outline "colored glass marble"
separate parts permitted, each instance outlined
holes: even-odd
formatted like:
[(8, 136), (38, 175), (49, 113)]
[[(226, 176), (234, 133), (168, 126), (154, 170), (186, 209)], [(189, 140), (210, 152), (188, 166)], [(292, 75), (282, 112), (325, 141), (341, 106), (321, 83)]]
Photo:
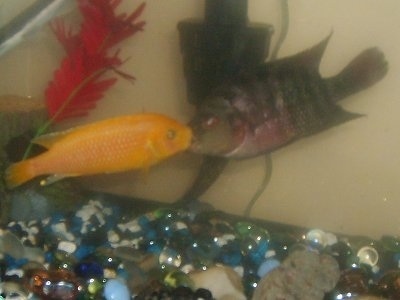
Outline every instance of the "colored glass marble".
[(199, 238), (194, 241), (190, 246), (190, 247), (187, 252), (189, 256), (191, 259), (196, 258), (198, 258), (208, 260), (212, 260), (218, 256), (220, 249), (220, 248), (211, 237), (207, 238)]
[(93, 297), (100, 294), (103, 289), (103, 287), (105, 282), (106, 281), (101, 279), (95, 278), (91, 278), (86, 281), (86, 288), (88, 293)]
[(165, 275), (164, 279), (164, 283), (168, 286), (175, 288), (180, 286), (187, 287), (193, 289), (194, 285), (194, 284), (190, 277), (186, 274), (179, 270), (172, 270)]
[(170, 247), (167, 246), (163, 248), (163, 249), (159, 255), (159, 261), (160, 265), (167, 265), (176, 267), (180, 267), (180, 266), (182, 263), (182, 258), (179, 252), (178, 252), (174, 249)]
[(76, 293), (77, 293), (75, 284), (71, 282), (63, 281), (59, 281), (55, 282), (47, 281), (43, 286), (43, 287), (42, 291), (46, 298), (52, 299), (67, 300), (71, 300), (76, 298)]
[(61, 250), (55, 250), (53, 259), (51, 262), (52, 268), (57, 269), (63, 269), (67, 270), (72, 271), (74, 267), (77, 262), (76, 258), (72, 255), (71, 254)]
[(255, 264), (259, 264), (264, 258), (269, 245), (270, 237), (269, 233), (264, 229), (256, 225), (246, 222), (239, 222), (235, 225), (235, 229), (239, 236), (240, 241), (242, 254), (249, 257), (250, 261), (251, 261)]
[(250, 296), (249, 298), (251, 298), (251, 296), (258, 285), (260, 278), (258, 275), (254, 274), (246, 274), (243, 278), (242, 280), (244, 287), (246, 295)]
[(304, 238), (307, 243), (312, 247), (316, 248), (317, 249), (322, 249), (326, 246), (328, 242), (328, 238), (326, 233), (323, 231), (319, 229), (313, 229), (309, 231), (306, 234)]
[(280, 260), (282, 260), (288, 256), (289, 252), (293, 245), (297, 244), (300, 240), (295, 236), (291, 234), (287, 233), (284, 234), (280, 233), (274, 233), (272, 237), (271, 236), (270, 247), (275, 250), (276, 257)]
[(155, 254), (159, 254), (165, 246), (166, 242), (164, 239), (160, 238), (156, 238), (154, 239), (148, 239), (141, 241), (140, 245), (140, 249), (141, 249), (149, 253)]
[(120, 280), (116, 279), (110, 279), (105, 283), (104, 288), (103, 294), (106, 299), (107, 300), (128, 300), (132, 297), (130, 297), (131, 294), (128, 288), (125, 283)]
[(76, 275), (78, 276), (86, 279), (95, 277), (96, 278), (102, 278), (104, 274), (104, 272), (103, 267), (99, 264), (95, 262), (81, 262), (76, 265), (74, 269)]
[(227, 243), (221, 247), (220, 252), (218, 257), (218, 261), (224, 264), (231, 266), (237, 266), (241, 264), (242, 260), (242, 255), (239, 241), (235, 240), (227, 242)]
[(38, 270), (31, 270), (28, 274), (29, 278), (28, 283), (28, 288), (33, 292), (38, 295), (43, 299), (53, 300), (57, 299), (62, 300), (72, 300), (76, 298), (79, 292), (80, 288), (80, 284), (75, 275), (67, 270), (63, 270), (49, 271), (40, 269)]
[(268, 258), (260, 264), (257, 271), (257, 275), (261, 278), (265, 276), (274, 269), (280, 265), (280, 261), (274, 258)]
[(363, 264), (365, 264), (371, 267), (372, 267), (376, 266), (379, 260), (379, 256), (378, 251), (374, 248), (370, 246), (367, 246), (360, 248), (357, 253), (357, 257), (359, 258), (359, 262)]
[(334, 244), (329, 246), (326, 250), (326, 252), (333, 256), (338, 262), (341, 269), (351, 268), (354, 264), (358, 265), (358, 260), (357, 260), (353, 251), (349, 244), (343, 241), (338, 241), (338, 242)]
[(382, 236), (380, 241), (385, 250), (389, 250), (388, 251), (400, 253), (400, 239), (392, 236), (383, 235), (385, 236)]

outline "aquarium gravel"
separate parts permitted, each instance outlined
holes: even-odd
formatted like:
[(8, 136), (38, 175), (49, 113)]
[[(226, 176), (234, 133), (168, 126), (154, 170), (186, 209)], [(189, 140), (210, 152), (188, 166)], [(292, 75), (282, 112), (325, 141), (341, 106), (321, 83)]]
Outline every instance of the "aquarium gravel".
[[(350, 237), (329, 233), (319, 229), (304, 229), (295, 227), (291, 230), (284, 226), (282, 231), (274, 224), (269, 227), (265, 222), (229, 216), (213, 211), (195, 213), (189, 210), (165, 207), (140, 215), (126, 217), (121, 207), (98, 201), (91, 200), (72, 213), (56, 213), (45, 219), (20, 222), (11, 222), (0, 231), (0, 299), (119, 299), (217, 299), (223, 297), (227, 299), (251, 299), (254, 292), (254, 299), (304, 299), (313, 295), (311, 299), (353, 299), (360, 296), (377, 296), (388, 299), (400, 299), (400, 239), (384, 235), (379, 241), (363, 237)], [(278, 298), (283, 292), (286, 298)]]

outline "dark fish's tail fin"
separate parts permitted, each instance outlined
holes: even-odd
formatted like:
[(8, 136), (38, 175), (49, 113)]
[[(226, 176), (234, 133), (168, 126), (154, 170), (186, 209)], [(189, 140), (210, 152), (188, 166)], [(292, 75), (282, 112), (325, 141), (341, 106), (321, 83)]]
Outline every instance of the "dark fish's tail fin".
[(377, 48), (370, 48), (365, 50), (355, 58), (336, 76), (326, 80), (329, 91), (334, 101), (338, 101), (354, 93), (358, 92), (371, 86), (383, 78), (386, 74), (388, 70), (388, 64), (382, 52)]

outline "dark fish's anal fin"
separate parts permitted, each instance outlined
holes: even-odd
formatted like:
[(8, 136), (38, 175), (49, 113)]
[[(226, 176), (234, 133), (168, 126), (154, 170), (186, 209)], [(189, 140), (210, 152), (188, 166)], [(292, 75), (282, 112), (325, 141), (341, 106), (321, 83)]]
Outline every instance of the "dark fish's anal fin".
[(229, 161), (229, 159), (222, 157), (204, 156), (203, 161), (197, 176), (192, 185), (189, 189), (184, 195), (177, 203), (180, 204), (180, 203), (184, 204), (192, 202), (196, 200), (214, 183), (225, 168)]
[(314, 135), (333, 127), (340, 125), (347, 122), (365, 116), (362, 114), (349, 112), (337, 105), (334, 105), (330, 108), (329, 113), (322, 115), (319, 117), (309, 119), (301, 124), (301, 121), (296, 128), (297, 136), (294, 140), (290, 141), (293, 142), (299, 138)]
[(314, 134), (322, 131), (349, 121), (354, 120), (361, 117), (364, 117), (365, 115), (357, 113), (349, 112), (343, 109), (340, 106), (336, 106), (334, 110), (331, 113), (327, 121), (326, 119), (323, 126), (318, 126), (318, 128), (314, 131), (310, 131), (309, 134)]

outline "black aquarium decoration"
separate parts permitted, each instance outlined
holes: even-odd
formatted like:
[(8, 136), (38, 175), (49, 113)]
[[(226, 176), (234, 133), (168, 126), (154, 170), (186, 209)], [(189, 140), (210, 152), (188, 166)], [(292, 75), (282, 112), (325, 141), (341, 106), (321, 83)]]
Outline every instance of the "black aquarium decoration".
[[(268, 58), (273, 29), (272, 25), (260, 23), (253, 23), (248, 21), (248, 0), (233, 1), (225, 0), (205, 0), (205, 19), (187, 19), (178, 23), (181, 51), (183, 58), (184, 73), (187, 84), (187, 93), (188, 101), (198, 107), (207, 97), (211, 91), (225, 81), (236, 76), (240, 72), (254, 69)], [(185, 193), (180, 200), (181, 204), (194, 201), (206, 191), (215, 181), (226, 167), (228, 160), (223, 158), (204, 155), (204, 159), (197, 176), (190, 188)]]
[(188, 101), (196, 105), (207, 97), (209, 92), (224, 80), (235, 75), (240, 71), (254, 68), (264, 61), (268, 55), (271, 36), (273, 31), (272, 25), (248, 22), (247, 13), (247, 0), (230, 1), (226, 0), (205, 0), (205, 19), (190, 19), (179, 22), (178, 27), (180, 35), (180, 42), (184, 66), (184, 72), (187, 82)]

